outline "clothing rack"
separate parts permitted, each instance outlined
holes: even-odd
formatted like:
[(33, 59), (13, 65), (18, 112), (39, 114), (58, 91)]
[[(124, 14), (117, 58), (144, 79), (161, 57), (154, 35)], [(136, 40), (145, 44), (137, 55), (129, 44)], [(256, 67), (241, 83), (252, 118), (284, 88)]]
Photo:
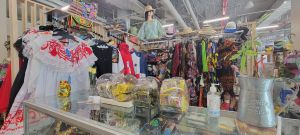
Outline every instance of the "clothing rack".
[[(118, 31), (118, 32), (122, 32), (117, 34), (123, 34), (136, 37), (137, 39), (138, 37), (134, 35), (127, 32), (125, 32), (120, 30), (114, 29)], [(113, 34), (109, 34), (109, 36), (111, 36), (123, 42), (126, 40), (124, 40), (119, 38), (115, 35)], [(132, 43), (139, 46), (141, 44), (133, 42), (129, 41)], [(111, 32), (111, 31), (110, 30), (110, 32)]]
[[(91, 23), (92, 21), (92, 26), (93, 24), (91, 31), (92, 32), (96, 35), (103, 38), (104, 39), (108, 38), (107, 37), (107, 30), (106, 32), (104, 25), (105, 27), (105, 23), (97, 20), (93, 20), (86, 18), (83, 19), (90, 21)], [(78, 15), (67, 11), (63, 11), (59, 9), (52, 9), (54, 10), (50, 10), (44, 14), (51, 15), (58, 20), (64, 19), (65, 18), (69, 16), (80, 16)]]
[(171, 43), (175, 41), (179, 41), (183, 40), (179, 38), (178, 40), (178, 38), (176, 39), (160, 40), (149, 42), (147, 42), (143, 43), (140, 49), (143, 50), (147, 50), (145, 51), (150, 50), (161, 49), (165, 49), (165, 45), (164, 48), (160, 46), (162, 45), (160, 44), (164, 44), (164, 43), (168, 46), (170, 46), (170, 42)]
[(121, 32), (123, 34), (128, 34), (126, 35), (137, 37), (137, 36), (127, 32), (117, 29), (112, 29), (114, 30), (109, 30), (110, 32), (114, 31)]

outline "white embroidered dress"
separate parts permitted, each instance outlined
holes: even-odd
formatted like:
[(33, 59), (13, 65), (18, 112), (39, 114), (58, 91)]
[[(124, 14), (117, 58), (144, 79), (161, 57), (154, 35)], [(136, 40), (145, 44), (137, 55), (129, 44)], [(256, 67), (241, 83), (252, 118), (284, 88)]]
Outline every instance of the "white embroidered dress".
[(24, 133), (23, 122), (24, 119), (23, 114), (23, 101), (27, 100), (30, 98), (45, 98), (46, 96), (57, 95), (57, 91), (59, 84), (60, 80), (66, 80), (71, 82), (71, 99), (73, 92), (85, 90), (87, 91), (90, 87), (89, 76), (88, 71), (88, 67), (94, 64), (97, 59), (92, 50), (87, 43), (78, 38), (75, 39), (79, 42), (70, 42), (66, 45), (62, 44), (59, 40), (52, 36), (52, 32), (39, 32), (34, 30), (31, 31), (23, 37), (24, 47), (23, 54), (29, 59), (25, 76), (24, 82), (19, 92), (16, 97), (12, 107), (9, 113), (7, 118), (4, 122), (4, 125), (1, 127), (0, 134), (9, 135), (20, 135)]

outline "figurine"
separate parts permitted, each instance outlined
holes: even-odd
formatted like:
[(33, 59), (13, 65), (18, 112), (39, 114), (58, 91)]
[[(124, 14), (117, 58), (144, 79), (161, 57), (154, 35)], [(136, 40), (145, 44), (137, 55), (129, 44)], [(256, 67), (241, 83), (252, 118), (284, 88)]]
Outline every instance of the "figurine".
[(60, 81), (59, 85), (58, 94), (59, 97), (69, 97), (70, 96), (71, 88), (71, 87), (68, 81)]

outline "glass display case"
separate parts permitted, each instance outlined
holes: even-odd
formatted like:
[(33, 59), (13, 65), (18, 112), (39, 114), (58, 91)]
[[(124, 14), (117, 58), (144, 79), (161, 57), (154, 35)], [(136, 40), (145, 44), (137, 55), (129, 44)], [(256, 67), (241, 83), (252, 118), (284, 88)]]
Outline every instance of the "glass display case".
[[(76, 93), (72, 93), (70, 97), (66, 98), (60, 98), (56, 96), (39, 99), (33, 99), (25, 102), (25, 119), (24, 123), (25, 129), (25, 135), (72, 134), (81, 135), (136, 135), (140, 134), (145, 135), (162, 135), (166, 134), (181, 135), (196, 135), (203, 134), (212, 135), (217, 134), (236, 135), (241, 133), (241, 126), (237, 126), (236, 113), (234, 112), (221, 112), (221, 116), (219, 120), (219, 125), (217, 130), (212, 128), (207, 124), (206, 109), (197, 107), (189, 107), (186, 113), (179, 119), (171, 119), (167, 118), (162, 115), (157, 116), (149, 122), (145, 117), (140, 117), (136, 115), (134, 107), (126, 108), (104, 104), (92, 104), (87, 92), (80, 92)], [(299, 125), (300, 121), (283, 118), (278, 117), (278, 127), (270, 131), (275, 134), (277, 132), (287, 134), (299, 134)], [(291, 130), (284, 130), (287, 128), (294, 128)]]

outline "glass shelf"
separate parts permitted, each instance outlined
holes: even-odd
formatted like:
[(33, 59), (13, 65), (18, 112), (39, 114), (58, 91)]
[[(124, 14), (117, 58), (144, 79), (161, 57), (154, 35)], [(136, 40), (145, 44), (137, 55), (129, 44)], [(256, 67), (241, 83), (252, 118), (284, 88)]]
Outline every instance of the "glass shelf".
[[(166, 128), (170, 128), (173, 135), (179, 135), (218, 134), (235, 135), (240, 133), (236, 125), (237, 121), (235, 118), (236, 116), (236, 112), (222, 111), (219, 121), (219, 126), (213, 125), (211, 126), (219, 128), (211, 128), (207, 121), (206, 113), (207, 113), (205, 108), (193, 107), (189, 107), (188, 112), (175, 118), (170, 118), (163, 114), (158, 115), (156, 118), (161, 120), (160, 126), (154, 127), (150, 126), (146, 118), (138, 116), (144, 116), (135, 113), (134, 107), (130, 108), (125, 108), (104, 104), (93, 104), (89, 102), (88, 92), (80, 92), (76, 93), (72, 93), (69, 98), (59, 98), (56, 96), (52, 96), (45, 98), (32, 99), (25, 102), (25, 135), (31, 135), (56, 134), (70, 132), (76, 132), (76, 134), (82, 134), (86, 135), (91, 134), (101, 134), (106, 135), (115, 134), (119, 135), (122, 134), (131, 135), (144, 134), (142, 135), (164, 134)], [(284, 118), (282, 123), (288, 120)], [(299, 121), (293, 121), (296, 125)], [(286, 125), (280, 124), (281, 127)], [(276, 133), (276, 129), (272, 130)]]

